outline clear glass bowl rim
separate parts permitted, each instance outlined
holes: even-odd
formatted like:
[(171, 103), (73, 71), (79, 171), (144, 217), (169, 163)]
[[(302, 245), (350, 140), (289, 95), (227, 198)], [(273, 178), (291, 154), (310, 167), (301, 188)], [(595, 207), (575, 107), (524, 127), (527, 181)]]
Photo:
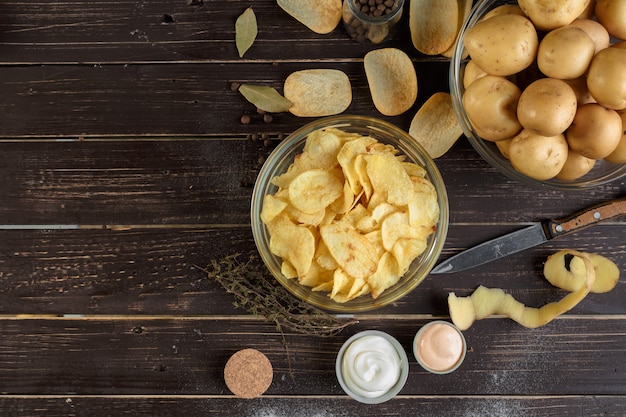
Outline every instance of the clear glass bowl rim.
[[(505, 4), (517, 4), (517, 1), (507, 0), (480, 0), (475, 4), (460, 30), (459, 35), (454, 46), (449, 69), (449, 85), (455, 112), (465, 135), (474, 149), (493, 167), (508, 177), (512, 179), (537, 188), (561, 190), (577, 190), (588, 189), (607, 184), (626, 176), (626, 164), (613, 164), (603, 161), (598, 161), (591, 173), (577, 180), (571, 181), (565, 181), (554, 179), (542, 181), (531, 178), (515, 170), (508, 160), (501, 156), (495, 144), (481, 139), (472, 126), (463, 108), (461, 98), (464, 91), (462, 80), (463, 76), (462, 67), (464, 59), (463, 55), (464, 49), (463, 43), (466, 30), (474, 25), (489, 11), (497, 6)], [(600, 170), (604, 171), (601, 176), (593, 176)]]
[[(251, 224), (254, 240), (262, 260), (273, 276), (293, 295), (319, 308), (342, 313), (353, 313), (373, 310), (397, 301), (417, 287), (426, 277), (434, 266), (443, 248), (447, 236), (449, 217), (448, 198), (443, 180), (437, 167), (424, 149), (409, 134), (398, 127), (386, 121), (372, 117), (352, 115), (340, 115), (322, 118), (311, 122), (294, 131), (277, 146), (270, 154), (259, 172), (254, 188), (251, 201)], [(427, 250), (414, 261), (409, 270), (398, 283), (384, 291), (376, 300), (369, 295), (365, 295), (344, 303), (338, 303), (330, 299), (326, 292), (313, 292), (310, 288), (300, 285), (296, 280), (285, 278), (280, 269), (281, 259), (272, 254), (269, 249), (269, 235), (265, 226), (260, 219), (263, 198), (266, 193), (274, 193), (277, 189), (269, 180), (281, 172), (275, 168), (282, 163), (286, 169), (296, 154), (300, 153), (308, 135), (315, 130), (329, 127), (361, 130), (361, 134), (370, 129), (393, 137), (398, 142), (393, 145), (411, 160), (417, 162), (426, 169), (427, 176), (436, 188), (440, 212), (436, 231), (429, 237)], [(384, 143), (389, 143), (387, 139), (379, 137), (372, 133), (374, 137)]]

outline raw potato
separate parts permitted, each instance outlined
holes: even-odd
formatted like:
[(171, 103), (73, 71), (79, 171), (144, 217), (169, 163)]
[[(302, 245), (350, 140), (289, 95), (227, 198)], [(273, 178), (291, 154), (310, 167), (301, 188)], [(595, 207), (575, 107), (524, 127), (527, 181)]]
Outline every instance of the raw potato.
[(495, 142), (496, 146), (504, 158), (511, 160), (510, 159), (510, 145), (512, 141), (512, 139), (504, 139), (506, 140), (502, 140)]
[(416, 72), (412, 62), (406, 53), (396, 48), (383, 48), (368, 52), (365, 56), (364, 61), (365, 72), (374, 104), (378, 111), (387, 116), (393, 116), (401, 114), (411, 108), (417, 98), (418, 84)]
[(341, 113), (348, 108), (352, 100), (352, 90), (350, 81), (346, 74), (339, 70), (331, 69), (311, 69), (294, 72), (286, 78), (283, 89), (285, 98), (291, 101), (292, 107), (288, 110), (298, 117), (322, 117)]
[(561, 171), (567, 159), (568, 153), (568, 144), (563, 134), (549, 137), (542, 136), (525, 129), (512, 140), (509, 150), (510, 162), (516, 170), (530, 177), (541, 181), (553, 178)]
[(616, 110), (626, 109), (626, 70), (626, 49), (615, 47), (610, 47), (602, 50), (597, 53), (592, 60), (588, 71), (587, 80), (588, 87), (591, 94), (600, 105)]
[(595, 13), (598, 20), (607, 30), (613, 37), (623, 40), (626, 39), (626, 2), (622, 0), (597, 0), (595, 8)]
[(595, 20), (579, 18), (572, 22), (569, 26), (579, 28), (586, 32), (588, 36), (592, 39), (595, 47), (595, 53), (610, 46), (610, 36), (608, 32), (604, 26), (596, 21)]
[(626, 110), (622, 110), (618, 112), (622, 121), (622, 136), (618, 145), (614, 151), (611, 154), (604, 158), (606, 161), (617, 164), (622, 163), (626, 163)]
[(576, 99), (578, 106), (589, 103), (595, 102), (595, 99), (591, 95), (588, 89), (586, 75), (572, 80), (564, 80), (574, 91), (576, 95)]
[(542, 136), (555, 136), (564, 132), (571, 124), (576, 114), (577, 106), (576, 94), (572, 88), (564, 81), (552, 78), (542, 78), (532, 83), (521, 93), (517, 108), (517, 117), (522, 127)]
[(570, 149), (564, 166), (556, 177), (557, 179), (567, 181), (573, 181), (583, 176), (593, 169), (596, 161), (595, 159), (588, 158)]
[(611, 154), (617, 147), (623, 134), (622, 121), (619, 114), (615, 111), (604, 107), (595, 103), (588, 103), (578, 108), (573, 122), (566, 134), (570, 148), (584, 156), (594, 159), (599, 159), (604, 158)]
[(543, 0), (519, 0), (518, 3), (520, 7), (524, 12), (532, 21), (539, 30), (550, 30), (567, 25), (584, 13), (590, 1), (591, 0), (555, 0), (551, 1)]
[(517, 117), (517, 107), (521, 92), (515, 84), (505, 78), (492, 75), (486, 75), (474, 81), (465, 91), (462, 98), (463, 106), (472, 125), (481, 138), (491, 141), (508, 139), (517, 134), (522, 128)]
[(474, 26), (467, 30), (464, 39), (464, 45), (468, 51), (471, 58), (482, 69), (491, 75), (508, 76), (517, 73), (528, 67), (534, 62), (539, 43), (537, 32), (531, 21), (525, 17), (515, 14), (502, 14), (479, 22)]
[(539, 45), (537, 57), (538, 66), (542, 73), (549, 77), (561, 79), (574, 79), (582, 76), (586, 71), (595, 53), (595, 45), (592, 39), (583, 29), (572, 26), (565, 26), (553, 30), (546, 34)]
[(483, 70), (476, 65), (473, 60), (469, 60), (466, 65), (464, 70), (463, 83), (465, 90), (476, 80), (488, 74)]
[(455, 114), (450, 93), (439, 92), (431, 96), (418, 111), (412, 120), (409, 130), (409, 134), (427, 151), (431, 158), (437, 158), (445, 154), (463, 133), (462, 129)]
[(314, 1), (308, 0), (277, 0), (277, 4), (290, 15), (313, 31), (319, 34), (327, 34), (334, 30), (340, 22), (342, 15), (342, 0), (318, 0)]
[(594, 266), (588, 256), (576, 252), (576, 267), (572, 272), (576, 274), (576, 279), (582, 281), (579, 287), (557, 302), (549, 303), (539, 308), (528, 307), (513, 298), (510, 294), (506, 294), (502, 289), (479, 286), (470, 297), (457, 297), (454, 293), (450, 293), (448, 297), (449, 310), (452, 321), (460, 330), (467, 330), (475, 320), (480, 320), (494, 314), (503, 314), (527, 328), (535, 328), (545, 325), (557, 317), (575, 307), (588, 294), (594, 283), (596, 274)]
[(485, 20), (492, 17), (503, 14), (516, 14), (521, 16), (525, 16), (524, 12), (520, 9), (519, 5), (511, 4), (505, 4), (498, 6), (486, 13), (480, 20)]
[(411, 0), (409, 14), (409, 26), (414, 47), (419, 51), (427, 55), (436, 55), (441, 54), (450, 49), (454, 42), (457, 36), (459, 28), (459, 5), (458, 0)]

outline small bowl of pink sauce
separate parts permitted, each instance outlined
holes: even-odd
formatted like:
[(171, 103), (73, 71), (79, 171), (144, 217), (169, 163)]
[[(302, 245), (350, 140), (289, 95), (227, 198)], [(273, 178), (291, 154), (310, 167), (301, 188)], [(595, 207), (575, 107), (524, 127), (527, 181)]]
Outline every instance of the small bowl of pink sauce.
[(413, 346), (413, 353), (418, 363), (426, 370), (435, 374), (446, 374), (454, 371), (460, 366), (466, 355), (467, 347), (465, 339), (461, 331), (451, 323), (441, 320), (435, 320), (424, 325), (417, 333), (414, 339)]

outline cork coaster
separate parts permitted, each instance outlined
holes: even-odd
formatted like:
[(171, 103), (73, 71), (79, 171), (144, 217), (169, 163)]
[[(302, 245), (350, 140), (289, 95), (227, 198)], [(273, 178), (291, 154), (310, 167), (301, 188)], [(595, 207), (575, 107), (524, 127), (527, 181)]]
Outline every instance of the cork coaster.
[(226, 384), (232, 393), (241, 398), (256, 398), (261, 396), (269, 387), (273, 378), (273, 368), (268, 358), (262, 353), (254, 349), (244, 349), (234, 354), (227, 362), (224, 371), (224, 376)]

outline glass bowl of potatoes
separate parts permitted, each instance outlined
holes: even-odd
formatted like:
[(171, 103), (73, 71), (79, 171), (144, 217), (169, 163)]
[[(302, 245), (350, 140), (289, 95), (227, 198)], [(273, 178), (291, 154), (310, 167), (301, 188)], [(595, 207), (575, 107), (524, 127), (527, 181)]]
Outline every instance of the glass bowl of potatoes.
[(271, 153), (260, 170), (253, 192), (251, 204), (251, 224), (254, 240), (261, 257), (270, 272), (291, 294), (321, 309), (344, 313), (351, 313), (372, 310), (395, 302), (417, 287), (427, 276), (440, 255), (447, 235), (449, 211), (447, 194), (440, 172), (425, 150), (403, 130), (388, 122), (375, 118), (352, 115), (340, 115), (318, 119), (298, 129), (282, 141)]
[(533, 1), (480, 0), (474, 5), (461, 27), (451, 58), (449, 80), (454, 109), (465, 135), (478, 153), (497, 170), (510, 178), (531, 186), (562, 190), (588, 189), (614, 181), (626, 175), (626, 109), (626, 73), (622, 70), (626, 62), (626, 46), (608, 28), (613, 25), (600, 15), (607, 13), (592, 7), (596, 2), (581, 1), (566, 10), (554, 9), (548, 12)]

